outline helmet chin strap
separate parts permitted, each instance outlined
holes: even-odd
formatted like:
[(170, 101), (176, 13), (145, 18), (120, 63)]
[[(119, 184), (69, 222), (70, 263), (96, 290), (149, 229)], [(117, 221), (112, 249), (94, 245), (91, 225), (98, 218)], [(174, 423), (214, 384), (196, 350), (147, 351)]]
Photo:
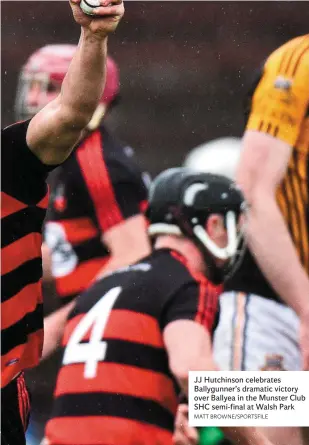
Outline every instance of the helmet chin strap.
[(206, 273), (207, 278), (214, 284), (217, 285), (222, 284), (224, 281), (225, 276), (224, 273), (224, 268), (217, 266), (214, 256), (209, 252), (203, 243), (198, 240), (195, 241), (202, 254), (207, 268)]

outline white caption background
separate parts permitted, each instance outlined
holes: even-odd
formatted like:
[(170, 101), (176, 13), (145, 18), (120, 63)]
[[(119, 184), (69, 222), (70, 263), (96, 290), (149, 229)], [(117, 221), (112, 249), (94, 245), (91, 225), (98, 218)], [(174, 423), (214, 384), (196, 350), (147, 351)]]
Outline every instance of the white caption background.
[(309, 371), (265, 371), (261, 372), (245, 371), (189, 371), (189, 426), (273, 426), (277, 427), (284, 426), (309, 426)]

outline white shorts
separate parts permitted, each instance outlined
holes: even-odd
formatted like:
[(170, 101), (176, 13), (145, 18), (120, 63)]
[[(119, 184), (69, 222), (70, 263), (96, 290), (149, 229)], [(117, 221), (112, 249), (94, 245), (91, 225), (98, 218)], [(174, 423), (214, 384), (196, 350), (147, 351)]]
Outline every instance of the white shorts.
[(271, 300), (252, 294), (246, 294), (238, 292), (225, 292), (220, 297), (220, 319), (214, 335), (214, 359), (221, 370), (246, 370), (250, 371), (263, 370), (301, 370), (301, 356), (298, 342), (299, 328), (299, 319), (291, 308)]

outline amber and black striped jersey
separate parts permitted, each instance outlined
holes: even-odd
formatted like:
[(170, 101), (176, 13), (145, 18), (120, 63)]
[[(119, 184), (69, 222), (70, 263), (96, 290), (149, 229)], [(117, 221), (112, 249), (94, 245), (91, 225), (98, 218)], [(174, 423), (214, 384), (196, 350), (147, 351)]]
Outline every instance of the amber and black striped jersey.
[[(292, 153), (286, 174), (277, 191), (277, 201), (285, 220), (303, 266), (309, 275), (309, 34), (291, 40), (271, 54), (265, 63), (262, 72), (251, 91), (247, 107), (247, 129), (254, 130), (269, 134), (287, 143), (293, 148)], [(268, 283), (256, 265), (251, 255), (247, 253), (242, 266), (232, 279), (227, 284), (226, 289), (254, 293), (280, 301), (279, 297)]]
[(210, 330), (214, 321), (220, 287), (215, 287), (198, 274), (192, 273), (182, 255), (168, 249), (159, 249), (134, 265), (116, 272), (100, 280), (77, 299), (76, 307), (70, 315), (63, 338), (64, 355), (56, 385), (53, 412), (46, 428), (46, 436), (51, 445), (69, 444), (80, 445), (98, 444), (111, 445), (164, 445), (172, 443), (173, 425), (177, 406), (178, 386), (169, 369), (168, 358), (163, 341), (163, 330), (171, 322), (182, 319), (195, 320)]
[(147, 190), (145, 176), (139, 169), (133, 157), (133, 152), (131, 148), (120, 143), (109, 133), (106, 127), (102, 127), (85, 138), (71, 155), (54, 173), (51, 183), (51, 197), (45, 230), (45, 240), (51, 251), (52, 259), (52, 273), (55, 279), (56, 289), (61, 303), (65, 304), (85, 289), (109, 259), (109, 253), (102, 240), (102, 234), (126, 219), (141, 212), (147, 199)]
[(26, 142), (26, 134), (29, 121), (14, 124), (2, 130), (1, 138), (2, 150), (1, 158), (2, 162), (1, 222), (2, 226), (1, 241), (1, 355), (2, 387), (6, 386), (21, 370), (37, 365), (40, 357), (43, 340), (43, 311), (41, 287), (42, 266), (41, 253), (41, 230), (48, 202), (48, 191), (46, 181), (48, 170), (30, 150)]

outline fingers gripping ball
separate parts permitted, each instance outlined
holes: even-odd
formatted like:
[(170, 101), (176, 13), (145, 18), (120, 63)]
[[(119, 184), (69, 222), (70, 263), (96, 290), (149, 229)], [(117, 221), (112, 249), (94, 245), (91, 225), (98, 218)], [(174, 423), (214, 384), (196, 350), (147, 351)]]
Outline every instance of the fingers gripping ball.
[(101, 6), (101, 4), (100, 0), (81, 0), (80, 6), (83, 12), (88, 15), (94, 15), (94, 11), (97, 7)]

